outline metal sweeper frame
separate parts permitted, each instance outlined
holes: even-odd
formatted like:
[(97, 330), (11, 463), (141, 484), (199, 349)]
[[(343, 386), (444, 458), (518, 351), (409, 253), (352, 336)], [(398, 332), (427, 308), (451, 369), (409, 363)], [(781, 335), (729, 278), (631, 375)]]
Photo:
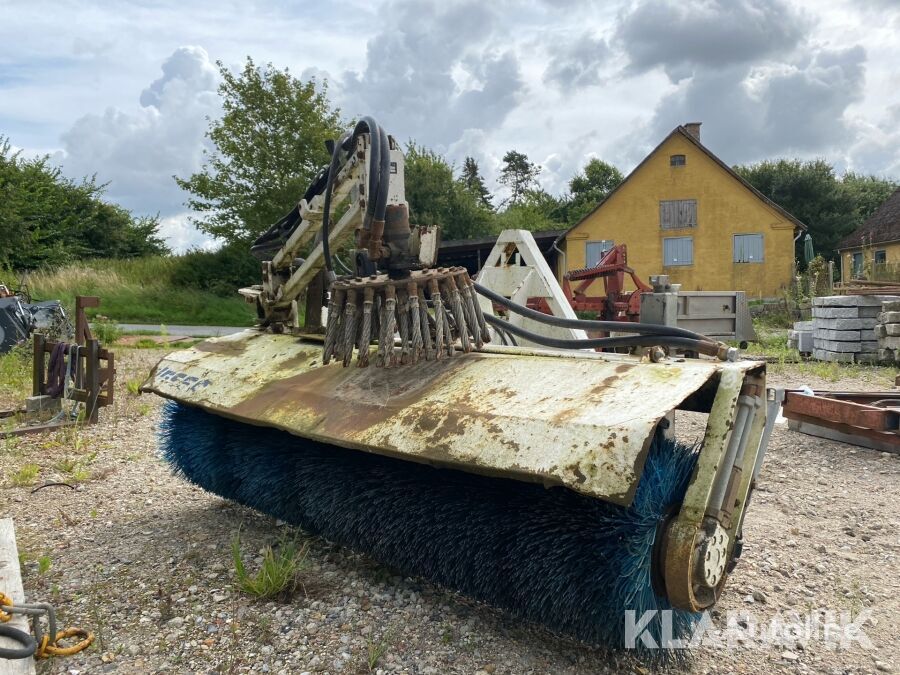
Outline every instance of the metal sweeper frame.
[[(511, 301), (516, 289), (491, 289), (469, 280), (464, 271), (436, 267), (438, 228), (410, 226), (406, 217), (401, 152), (373, 120), (367, 118), (335, 145), (332, 164), (293, 212), (262, 237), (255, 248), (263, 257), (263, 284), (240, 291), (259, 310), (261, 326), (168, 355), (156, 366), (143, 388), (173, 401), (163, 434), (163, 453), (184, 476), (205, 488), (296, 523), (404, 569), (594, 642), (621, 643), (621, 611), (668, 607), (695, 613), (716, 603), (741, 547), (742, 522), (767, 444), (767, 396), (764, 363), (734, 360), (735, 350), (688, 331), (643, 324), (625, 324), (634, 336), (577, 340), (583, 329), (625, 330), (622, 325), (546, 316)], [(672, 410), (707, 413), (707, 426), (698, 450), (667, 439)], [(355, 231), (354, 273), (338, 278), (331, 266), (330, 248), (337, 249)], [(538, 347), (497, 346), (501, 334), (521, 336)], [(711, 355), (718, 359), (677, 359), (675, 347)], [(345, 210), (336, 227), (328, 227), (335, 194)], [(590, 351), (598, 347), (638, 347), (637, 355)], [(331, 289), (324, 329), (322, 306), (326, 286)], [(538, 275), (547, 287), (556, 283), (545, 269)], [(297, 309), (306, 291), (306, 321)]]

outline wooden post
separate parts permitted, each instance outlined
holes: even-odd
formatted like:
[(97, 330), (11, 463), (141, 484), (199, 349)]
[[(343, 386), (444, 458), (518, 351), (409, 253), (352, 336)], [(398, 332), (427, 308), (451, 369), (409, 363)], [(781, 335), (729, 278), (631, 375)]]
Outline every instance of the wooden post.
[(44, 394), (45, 376), (45, 360), (44, 356), (46, 337), (41, 333), (35, 333), (33, 337), (33, 396), (38, 396)]
[(93, 296), (76, 296), (76, 316), (75, 339), (77, 344), (85, 345), (87, 340), (92, 338), (89, 325), (84, 310), (86, 308), (98, 307), (100, 303), (99, 297)]
[(87, 340), (85, 378), (86, 382), (85, 421), (92, 424), (97, 422), (99, 409), (98, 400), (100, 391), (99, 352), (100, 348), (98, 340), (92, 338)]

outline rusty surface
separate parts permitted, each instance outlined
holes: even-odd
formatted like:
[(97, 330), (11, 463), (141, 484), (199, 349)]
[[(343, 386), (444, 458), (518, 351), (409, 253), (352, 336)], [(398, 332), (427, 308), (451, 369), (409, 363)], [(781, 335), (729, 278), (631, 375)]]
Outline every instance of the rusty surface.
[[(826, 392), (818, 392), (813, 396), (794, 391), (786, 391), (783, 407), (783, 416), (789, 419), (811, 421), (826, 426), (846, 426), (867, 429), (877, 432), (892, 432), (897, 435), (900, 443), (900, 410), (869, 405), (851, 400), (858, 397), (852, 393), (842, 394), (830, 394)], [(879, 396), (870, 398), (871, 403), (896, 396), (896, 394), (885, 392)]]
[(279, 428), (301, 436), (346, 447), (474, 472), (566, 486), (582, 493), (623, 504), (630, 503), (654, 429), (661, 417), (723, 370), (744, 371), (754, 364), (693, 361), (648, 364), (630, 357), (589, 353), (566, 359), (536, 350), (496, 349), (393, 369), (343, 368), (339, 363), (322, 367), (320, 344), (250, 330), (209, 340), (190, 349), (170, 354), (159, 363), (142, 389), (245, 422)]

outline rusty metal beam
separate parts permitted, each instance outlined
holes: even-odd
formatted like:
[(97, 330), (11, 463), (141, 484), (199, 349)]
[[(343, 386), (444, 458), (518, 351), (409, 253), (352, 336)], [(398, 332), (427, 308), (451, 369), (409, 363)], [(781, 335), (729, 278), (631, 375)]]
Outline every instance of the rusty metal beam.
[(783, 409), (783, 414), (785, 418), (811, 421), (828, 426), (832, 423), (857, 428), (869, 429), (878, 432), (900, 432), (900, 414), (897, 410), (866, 405), (849, 400), (836, 398), (824, 394), (811, 396), (795, 391), (786, 391)]

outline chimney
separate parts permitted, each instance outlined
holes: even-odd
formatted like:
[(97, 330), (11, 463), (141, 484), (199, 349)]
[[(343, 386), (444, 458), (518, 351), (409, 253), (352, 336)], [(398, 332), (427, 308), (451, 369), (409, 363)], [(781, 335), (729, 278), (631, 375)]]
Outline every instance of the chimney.
[(701, 122), (689, 122), (682, 125), (686, 131), (698, 141), (700, 141), (700, 130)]

